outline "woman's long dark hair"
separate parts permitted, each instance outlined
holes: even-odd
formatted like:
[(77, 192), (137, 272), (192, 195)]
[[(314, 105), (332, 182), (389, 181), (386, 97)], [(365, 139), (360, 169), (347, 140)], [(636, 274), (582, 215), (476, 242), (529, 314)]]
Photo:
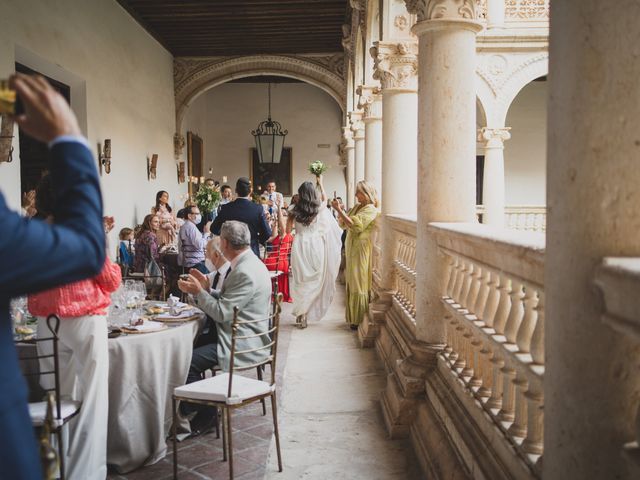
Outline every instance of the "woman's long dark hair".
[(292, 212), (294, 219), (298, 222), (306, 226), (310, 225), (317, 215), (320, 210), (322, 202), (314, 184), (308, 181), (303, 182), (298, 189), (298, 201), (295, 205)]
[(135, 238), (137, 239), (141, 237), (144, 232), (148, 231), (155, 234), (151, 226), (151, 220), (156, 216), (153, 214), (149, 214), (145, 216), (145, 217), (142, 224), (139, 228), (135, 234)]
[[(156, 195), (156, 200), (155, 209), (156, 213), (159, 210), (160, 206), (160, 199), (165, 192), (168, 196), (168, 192), (164, 191), (158, 191)], [(172, 209), (168, 203), (165, 206), (167, 210), (167, 211), (171, 213)]]

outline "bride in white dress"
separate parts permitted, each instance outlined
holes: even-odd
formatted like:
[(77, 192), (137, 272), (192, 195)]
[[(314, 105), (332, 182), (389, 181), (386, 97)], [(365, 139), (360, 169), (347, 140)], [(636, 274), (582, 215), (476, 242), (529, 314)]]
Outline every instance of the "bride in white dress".
[(314, 184), (308, 181), (303, 183), (298, 190), (299, 199), (292, 209), (288, 219), (287, 230), (290, 231), (295, 221), (295, 234), (292, 247), (291, 260), (292, 278), (290, 290), (293, 301), (293, 313), (296, 317), (296, 325), (301, 328), (306, 328), (308, 320), (312, 321), (319, 320), (325, 315), (332, 301), (335, 291), (335, 283), (340, 264), (341, 254), (341, 230), (326, 204), (327, 198), (322, 185), (322, 179), (318, 176), (319, 193)]

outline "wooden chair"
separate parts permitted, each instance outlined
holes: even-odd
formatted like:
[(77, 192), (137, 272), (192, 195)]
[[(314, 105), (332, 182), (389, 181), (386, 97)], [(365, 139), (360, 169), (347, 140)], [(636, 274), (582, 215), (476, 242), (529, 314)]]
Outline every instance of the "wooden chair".
[[(229, 478), (233, 479), (232, 411), (269, 397), (271, 401), (278, 465), (278, 470), (282, 472), (282, 464), (277, 417), (276, 388), (276, 364), (279, 322), (281, 311), (282, 296), (280, 293), (276, 300), (276, 306), (273, 313), (264, 318), (250, 321), (243, 321), (238, 319), (239, 308), (234, 308), (231, 348), (228, 373), (224, 373), (179, 387), (174, 390), (173, 399), (173, 476), (177, 479), (178, 467), (176, 432), (177, 418), (177, 402), (181, 401), (217, 407), (222, 410), (223, 424), (223, 461), (229, 460)], [(271, 374), (270, 382), (239, 375), (235, 372), (259, 368), (270, 364)], [(238, 343), (248, 339), (261, 337), (268, 334), (269, 342), (261, 347), (250, 349), (238, 350)], [(265, 358), (255, 363), (236, 365), (236, 355), (265, 351)], [(239, 327), (243, 325), (259, 325), (263, 322), (266, 328), (258, 333), (247, 335), (239, 335)]]
[[(82, 402), (60, 397), (60, 382), (58, 348), (58, 333), (60, 322), (59, 316), (53, 315), (48, 315), (46, 322), (52, 336), (33, 340), (36, 344), (35, 348), (31, 348), (23, 355), (23, 349), (19, 349), (19, 360), (23, 366), (23, 373), (25, 377), (35, 376), (39, 378), (41, 387), (47, 397), (53, 396), (53, 414), (46, 426), (57, 438), (60, 476), (61, 480), (65, 478), (64, 452), (62, 438), (62, 430), (65, 424), (79, 413)], [(33, 426), (38, 429), (44, 428), (47, 419), (48, 399), (37, 402), (30, 402), (28, 406)], [(37, 344), (43, 344), (42, 348), (38, 351)], [(50, 349), (45, 346), (50, 343)]]

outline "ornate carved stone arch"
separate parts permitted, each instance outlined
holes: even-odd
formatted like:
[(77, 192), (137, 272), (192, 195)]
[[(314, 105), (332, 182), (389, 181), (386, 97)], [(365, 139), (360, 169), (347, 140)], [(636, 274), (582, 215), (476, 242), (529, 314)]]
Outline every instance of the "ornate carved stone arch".
[(343, 76), (343, 54), (335, 55), (311, 55), (306, 57), (298, 56), (262, 55), (236, 57), (178, 58), (174, 59), (174, 84), (176, 104), (176, 131), (181, 132), (182, 124), (186, 111), (195, 98), (211, 88), (234, 79), (259, 75), (273, 75), (294, 78), (318, 87), (328, 93), (344, 111), (346, 94)]
[(497, 104), (496, 113), (498, 119), (504, 123), (509, 109), (514, 100), (518, 94), (523, 88), (534, 80), (548, 74), (548, 53), (544, 52), (533, 55), (522, 62), (513, 70), (505, 82)]

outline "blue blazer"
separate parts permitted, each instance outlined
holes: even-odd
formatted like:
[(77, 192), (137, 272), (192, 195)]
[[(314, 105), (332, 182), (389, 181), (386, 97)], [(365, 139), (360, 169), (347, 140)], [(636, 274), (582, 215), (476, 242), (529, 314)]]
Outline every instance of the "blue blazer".
[(83, 144), (74, 141), (55, 144), (51, 150), (51, 174), (56, 196), (55, 224), (51, 225), (39, 220), (29, 220), (8, 209), (4, 196), (0, 194), (0, 423), (0, 471), (3, 479), (42, 479), (38, 449), (27, 407), (27, 388), (19, 368), (13, 337), (9, 308), (9, 299), (97, 275), (103, 266), (105, 254), (105, 239), (102, 221), (102, 203), (97, 173), (91, 153)]
[(251, 235), (251, 247), (254, 253), (259, 257), (259, 243), (264, 244), (271, 235), (271, 229), (266, 220), (263, 207), (244, 198), (239, 198), (234, 201), (222, 206), (218, 215), (213, 222), (211, 232), (216, 235), (220, 235), (221, 225), (228, 220), (235, 220), (243, 222), (248, 225)]

